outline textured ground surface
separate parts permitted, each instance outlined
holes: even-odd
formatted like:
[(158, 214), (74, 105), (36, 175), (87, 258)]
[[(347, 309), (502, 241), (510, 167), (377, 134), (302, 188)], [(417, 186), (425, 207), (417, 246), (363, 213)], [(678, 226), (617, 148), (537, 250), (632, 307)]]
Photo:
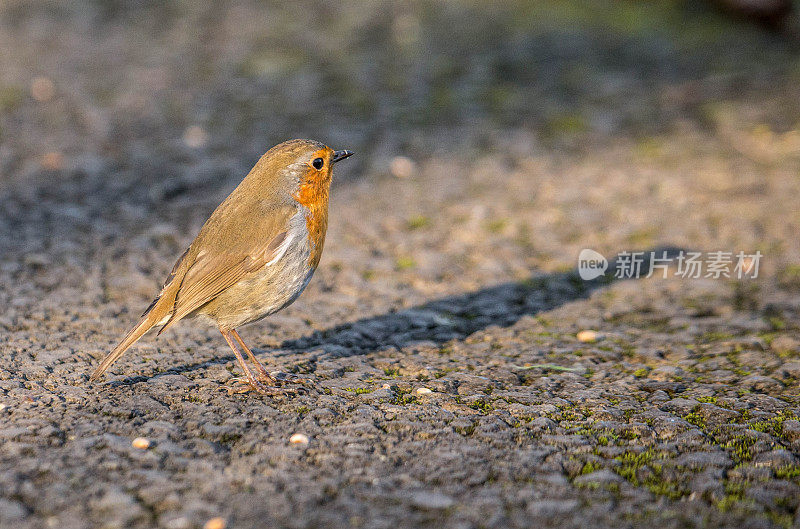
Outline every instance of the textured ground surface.
[[(83, 6), (10, 2), (0, 12), (0, 527), (135, 527), (192, 528), (220, 516), (232, 527), (416, 527), (649, 526), (800, 527), (800, 121), (800, 60), (785, 39), (680, 3), (615, 3), (595, 13), (566, 1), (546, 7), (470, 8), (459, 2), (354, 5), (300, 3), (279, 9), (232, 2), (211, 13), (189, 5), (87, 3)], [(305, 373), (317, 382), (305, 395), (281, 399), (227, 393), (238, 368), (217, 331), (189, 321), (157, 338), (148, 336), (116, 365), (104, 383), (89, 384), (88, 372), (134, 322), (203, 221), (268, 146), (293, 136), (309, 136), (359, 153), (337, 169), (326, 254), (307, 292), (288, 310), (241, 331), (263, 360), (276, 369)], [(654, 278), (589, 284), (572, 272), (582, 247), (608, 255), (661, 248), (763, 253), (758, 280)], [(575, 334), (588, 328), (599, 332), (596, 342), (580, 342)], [(295, 432), (309, 437), (307, 446), (288, 443)], [(151, 441), (146, 449), (131, 446), (137, 436)]]

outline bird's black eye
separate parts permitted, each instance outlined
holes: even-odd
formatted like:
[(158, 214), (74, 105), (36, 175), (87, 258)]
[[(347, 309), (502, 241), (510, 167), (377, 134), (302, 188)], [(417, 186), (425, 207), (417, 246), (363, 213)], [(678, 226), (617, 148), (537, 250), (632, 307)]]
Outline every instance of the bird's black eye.
[(317, 158), (312, 161), (312, 166), (317, 170), (323, 169), (322, 168), (324, 164), (324, 160), (321, 158)]

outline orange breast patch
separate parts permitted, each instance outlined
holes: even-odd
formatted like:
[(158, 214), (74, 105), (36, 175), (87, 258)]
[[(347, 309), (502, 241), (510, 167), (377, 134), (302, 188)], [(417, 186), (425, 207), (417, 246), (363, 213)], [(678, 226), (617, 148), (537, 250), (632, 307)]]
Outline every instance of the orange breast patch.
[(326, 171), (318, 171), (311, 169), (306, 175), (294, 196), (295, 200), (307, 209), (306, 218), (306, 224), (311, 250), (309, 258), (309, 265), (316, 268), (320, 260), (324, 243), (328, 220), (328, 203), (330, 180), (330, 173)]

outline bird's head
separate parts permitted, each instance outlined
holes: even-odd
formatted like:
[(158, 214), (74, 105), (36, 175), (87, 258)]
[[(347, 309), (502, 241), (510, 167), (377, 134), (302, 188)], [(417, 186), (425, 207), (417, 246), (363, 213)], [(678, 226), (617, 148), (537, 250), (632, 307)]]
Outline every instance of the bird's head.
[(336, 151), (318, 141), (297, 139), (287, 141), (277, 145), (268, 151), (262, 159), (270, 166), (264, 173), (278, 176), (278, 180), (287, 183), (292, 190), (292, 196), (301, 204), (307, 207), (312, 207), (326, 203), (331, 181), (333, 165), (340, 161), (353, 155), (353, 151), (345, 150)]

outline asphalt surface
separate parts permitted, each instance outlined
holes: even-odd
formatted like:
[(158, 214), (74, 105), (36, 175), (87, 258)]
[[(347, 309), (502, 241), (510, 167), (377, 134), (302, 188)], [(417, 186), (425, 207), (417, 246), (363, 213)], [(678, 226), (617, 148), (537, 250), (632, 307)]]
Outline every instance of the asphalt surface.
[[(304, 4), (288, 7), (232, 3), (217, 11), (195, 6), (91, 4), (72, 6), (36, 2), (0, 7), (0, 168), (0, 524), (3, 528), (160, 527), (169, 529), (237, 527), (800, 527), (800, 206), (800, 64), (790, 42), (756, 27), (685, 6), (613, 4), (603, 19), (568, 1), (543, 10), (467, 7), (458, 2), (404, 6)], [(283, 398), (229, 392), (239, 368), (217, 330), (189, 320), (158, 337), (147, 335), (96, 384), (87, 381), (92, 368), (136, 321), (207, 216), (268, 147), (296, 135), (358, 152), (336, 169), (325, 255), (308, 289), (289, 309), (240, 331), (269, 369), (303, 374), (314, 382)], [(648, 258), (638, 278), (614, 278), (627, 253), (665, 250), (671, 266), (647, 278)], [(576, 271), (579, 252), (588, 247), (611, 260), (605, 276), (585, 282)], [(680, 275), (677, 256), (700, 251), (704, 268), (698, 279)], [(736, 278), (737, 253), (760, 255), (758, 277)], [(712, 252), (731, 252), (726, 277), (709, 274)]]

